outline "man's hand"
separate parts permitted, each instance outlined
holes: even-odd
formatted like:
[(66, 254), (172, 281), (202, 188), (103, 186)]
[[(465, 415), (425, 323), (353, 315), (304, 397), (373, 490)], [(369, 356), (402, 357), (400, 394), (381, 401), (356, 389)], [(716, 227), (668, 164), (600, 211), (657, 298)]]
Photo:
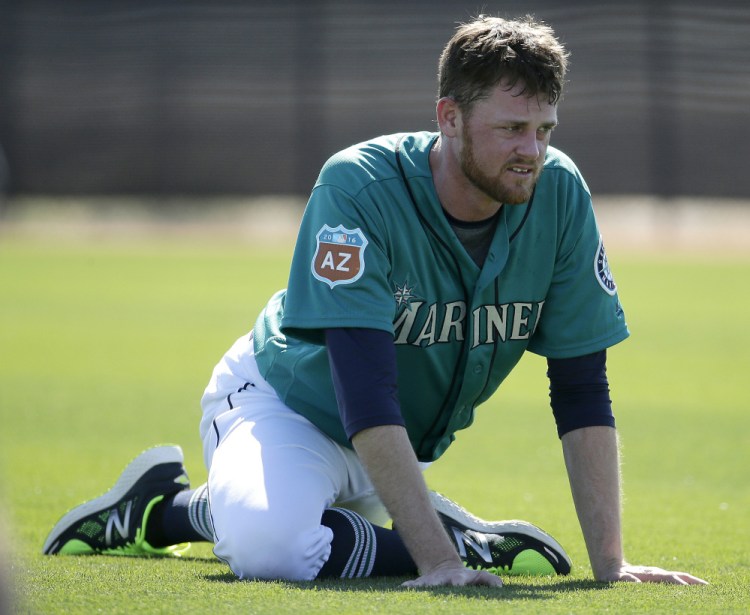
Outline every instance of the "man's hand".
[(499, 577), (486, 571), (476, 571), (462, 566), (458, 567), (452, 566), (445, 566), (436, 568), (427, 573), (422, 575), (416, 579), (408, 581), (402, 584), (402, 587), (413, 588), (439, 586), (478, 586), (501, 587), (503, 582)]
[(654, 582), (681, 584), (707, 584), (703, 580), (686, 573), (669, 571), (656, 567), (636, 566), (625, 563), (622, 546), (621, 532), (619, 454), (616, 431), (609, 427), (586, 427), (566, 433), (562, 439), (563, 451), (575, 505), (586, 544), (595, 579), (599, 581)]
[(393, 522), (420, 572), (420, 576), (416, 580), (405, 583), (405, 587), (422, 587), (442, 585), (459, 586), (467, 585), (502, 586), (500, 578), (485, 571), (479, 572), (464, 567), (463, 563), (430, 502), (426, 485), (405, 429), (396, 425), (384, 425), (363, 430), (353, 436), (352, 443), (382, 501), (391, 515)]
[(677, 584), (683, 585), (704, 584), (708, 584), (708, 582), (685, 572), (669, 571), (658, 567), (642, 566), (638, 566), (627, 564), (623, 564), (619, 569), (596, 580), (608, 582), (618, 581), (633, 582), (639, 583), (643, 582)]

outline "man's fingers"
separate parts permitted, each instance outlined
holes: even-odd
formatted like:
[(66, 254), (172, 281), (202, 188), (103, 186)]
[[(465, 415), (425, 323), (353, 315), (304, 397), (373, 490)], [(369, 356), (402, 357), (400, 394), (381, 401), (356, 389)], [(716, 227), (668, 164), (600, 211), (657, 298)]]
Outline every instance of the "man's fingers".
[(488, 572), (481, 571), (476, 575), (475, 579), (468, 584), (475, 585), (487, 586), (496, 587), (501, 587), (503, 584), (501, 578), (495, 575)]
[(477, 586), (500, 587), (503, 585), (502, 580), (497, 576), (485, 571), (476, 571), (463, 568), (452, 570), (442, 570), (433, 572), (403, 583), (401, 587), (408, 588), (412, 588), (442, 586)]
[[(639, 566), (635, 567), (627, 567), (621, 574), (622, 577), (627, 576), (637, 577), (640, 582), (658, 582), (662, 583), (686, 585), (701, 584), (709, 584), (704, 580), (687, 573), (683, 572), (670, 571), (656, 567), (644, 567)], [(620, 580), (629, 580), (623, 578)]]
[(704, 580), (694, 576), (687, 573), (680, 572), (676, 572), (670, 574), (669, 578), (664, 580), (663, 582), (686, 585), (701, 584), (708, 584), (708, 582)]
[(638, 583), (642, 582), (640, 578), (632, 574), (626, 573), (621, 573), (617, 579), (619, 581)]
[(684, 583), (689, 585), (696, 584), (709, 584), (708, 581), (699, 578), (687, 573), (677, 573), (679, 577)]

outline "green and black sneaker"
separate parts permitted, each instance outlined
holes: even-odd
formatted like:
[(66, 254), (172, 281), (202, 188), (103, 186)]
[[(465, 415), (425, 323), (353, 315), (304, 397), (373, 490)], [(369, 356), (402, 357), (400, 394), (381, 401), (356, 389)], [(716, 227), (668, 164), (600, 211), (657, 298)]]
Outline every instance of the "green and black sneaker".
[(470, 568), (486, 570), (498, 575), (531, 575), (535, 576), (556, 575), (568, 575), (571, 570), (571, 561), (560, 544), (548, 534), (536, 526), (527, 522), (515, 520), (505, 521), (486, 521), (478, 518), (444, 496), (435, 492), (430, 492), (430, 499), (449, 536), (454, 542), (464, 565)]
[(189, 480), (183, 465), (184, 458), (181, 448), (175, 444), (147, 449), (130, 462), (111, 489), (99, 497), (81, 504), (66, 513), (54, 527), (45, 541), (42, 553), (75, 555), (98, 554), (142, 556), (179, 556), (190, 547), (189, 543), (162, 548), (154, 548), (145, 541), (145, 527), (150, 513), (154, 506), (167, 496), (189, 488)]

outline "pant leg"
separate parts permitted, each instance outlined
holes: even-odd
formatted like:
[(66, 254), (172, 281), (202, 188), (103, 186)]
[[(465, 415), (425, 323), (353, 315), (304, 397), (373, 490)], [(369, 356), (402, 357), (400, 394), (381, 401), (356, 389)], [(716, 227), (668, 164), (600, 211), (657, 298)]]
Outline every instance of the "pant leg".
[(309, 580), (314, 579), (330, 555), (332, 531), (321, 524), (322, 513), (335, 500), (346, 475), (345, 467), (335, 462), (339, 451), (311, 425), (300, 423), (290, 411), (275, 414), (249, 411), (241, 405), (238, 409), (218, 418), (217, 425), (222, 438), (214, 453), (208, 479), (209, 499), (215, 535), (214, 553), (227, 563), (239, 578)]
[(356, 455), (330, 439), (305, 418), (286, 407), (257, 371), (249, 337), (237, 342), (217, 366), (202, 401), (205, 414), (200, 428), (204, 439), (204, 455), (209, 471), (209, 501), (215, 536), (215, 553), (241, 578), (308, 580), (314, 579), (330, 555), (332, 531), (320, 523), (323, 511), (338, 501), (383, 519), (387, 517)]

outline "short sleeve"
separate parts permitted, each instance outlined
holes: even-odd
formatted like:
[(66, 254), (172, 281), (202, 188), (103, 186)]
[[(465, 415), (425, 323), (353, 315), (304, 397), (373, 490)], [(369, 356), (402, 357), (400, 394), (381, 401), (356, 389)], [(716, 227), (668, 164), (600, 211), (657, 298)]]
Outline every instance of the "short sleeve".
[(292, 262), (281, 329), (283, 334), (317, 344), (323, 343), (323, 329), (342, 327), (370, 328), (392, 332), (394, 313), (393, 295), (388, 283), (389, 259), (385, 247), (385, 230), (377, 208), (364, 197), (357, 198), (339, 187), (323, 183), (314, 189), (302, 220)]
[(546, 296), (538, 326), (530, 341), (528, 350), (549, 358), (568, 358), (598, 352), (624, 340), (629, 334), (614, 278), (609, 266), (602, 238), (597, 224), (588, 190), (571, 175), (560, 183), (558, 199), (563, 203), (558, 245), (551, 283)]

